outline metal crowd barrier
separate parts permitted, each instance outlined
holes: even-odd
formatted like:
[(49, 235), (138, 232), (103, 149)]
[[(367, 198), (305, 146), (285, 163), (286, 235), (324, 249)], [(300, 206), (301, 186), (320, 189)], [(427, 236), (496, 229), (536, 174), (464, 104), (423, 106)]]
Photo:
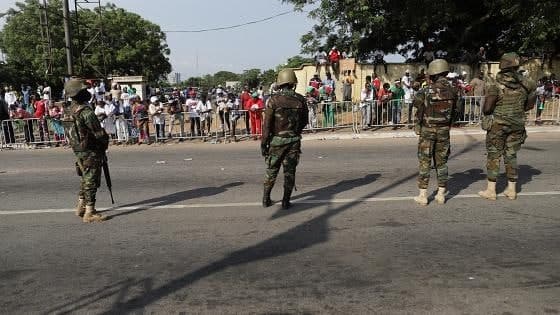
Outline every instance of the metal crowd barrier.
[(544, 105), (544, 109), (540, 110), (537, 105), (527, 114), (527, 124), (534, 124), (545, 123), (560, 124), (560, 98), (552, 96), (553, 97), (546, 99)]
[(39, 145), (46, 145), (48, 146), (66, 144), (66, 139), (65, 132), (60, 121), (60, 120), (49, 118), (38, 119), (40, 118), (28, 118), (24, 119), (15, 119), (3, 120), (1, 123), (2, 143), (2, 148), (20, 148)]
[(393, 127), (394, 128), (402, 127), (414, 124), (416, 110), (413, 108), (411, 103), (407, 103), (403, 100), (395, 100), (385, 101), (373, 100), (358, 103), (353, 105), (354, 116), (354, 130), (357, 132), (371, 128)]
[(484, 103), (484, 97), (478, 96), (461, 96), (458, 102), (456, 111), (456, 115), (454, 119), (455, 123), (461, 124), (479, 124), (482, 117), (482, 111)]
[[(161, 113), (163, 124), (158, 128), (161, 133), (157, 133), (153, 117), (147, 122), (149, 130), (149, 140), (162, 141), (171, 139), (180, 140), (192, 140), (196, 139), (217, 143), (260, 138), (262, 134), (263, 112), (259, 110), (261, 128), (252, 128), (250, 121), (251, 112), (232, 109), (228, 111), (213, 111), (207, 115), (203, 114), (193, 115), (187, 112), (174, 114)], [(412, 126), (415, 122), (416, 110), (402, 100), (393, 100), (385, 102), (376, 100), (368, 102), (323, 102), (308, 106), (309, 120), (305, 130), (309, 132), (350, 128), (356, 133), (371, 128), (375, 128)], [(54, 145), (67, 144), (63, 128), (56, 120), (49, 118), (42, 119), (30, 118), (5, 120), (1, 122), (0, 139), (0, 149), (11, 148), (23, 148), (36, 145)], [(460, 99), (455, 118), (457, 124), (478, 124), (482, 116), (483, 97), (464, 96)], [(115, 133), (110, 135), (114, 143), (135, 143), (140, 140), (141, 133), (137, 121), (119, 116), (115, 118)], [(527, 124), (542, 122), (560, 124), (560, 98), (552, 97), (547, 100), (542, 111), (535, 108), (527, 113)], [(199, 129), (197, 120), (201, 124)]]
[(246, 110), (228, 109), (230, 110), (216, 111), (214, 110), (210, 113), (196, 113), (184, 112), (173, 114), (166, 113), (160, 114), (162, 125), (158, 129), (164, 131), (164, 134), (155, 132), (155, 127), (153, 116), (150, 123), (154, 131), (151, 133), (156, 141), (163, 141), (171, 139), (182, 140), (193, 140), (197, 139), (205, 141), (222, 142), (220, 141), (228, 142), (250, 137), (260, 137), (262, 133), (263, 112), (261, 110), (256, 114), (260, 116), (261, 125), (256, 132), (252, 132), (252, 126), (250, 126), (250, 113)]

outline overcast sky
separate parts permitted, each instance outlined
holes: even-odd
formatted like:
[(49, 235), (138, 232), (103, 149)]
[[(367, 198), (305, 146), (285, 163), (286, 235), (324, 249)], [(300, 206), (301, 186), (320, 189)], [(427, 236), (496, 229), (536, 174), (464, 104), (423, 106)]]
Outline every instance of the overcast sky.
[[(312, 28), (313, 21), (308, 18), (306, 13), (291, 13), (264, 22), (227, 30), (199, 33), (167, 33), (167, 42), (171, 50), (170, 60), (174, 71), (181, 73), (182, 79), (201, 74), (212, 73), (222, 70), (237, 72), (252, 68), (269, 69), (285, 62), (290, 57), (300, 53), (300, 37)], [(292, 6), (282, 4), (280, 0), (161, 0), (157, 1), (135, 0), (114, 0), (101, 3), (111, 2), (129, 11), (137, 13), (146, 19), (161, 26), (162, 30), (196, 30), (228, 26), (261, 19), (290, 10)], [(15, 0), (0, 0), (0, 13), (15, 5)], [(0, 18), (0, 28), (6, 19)], [(69, 1), (73, 8), (73, 0)], [(198, 68), (196, 61), (198, 55)]]

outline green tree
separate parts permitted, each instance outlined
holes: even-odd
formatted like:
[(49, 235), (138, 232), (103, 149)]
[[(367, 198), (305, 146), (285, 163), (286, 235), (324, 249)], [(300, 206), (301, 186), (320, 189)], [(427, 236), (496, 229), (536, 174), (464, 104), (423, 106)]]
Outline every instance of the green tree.
[(213, 79), (214, 85), (220, 85), (225, 86), (226, 81), (239, 81), (239, 75), (232, 72), (226, 71), (218, 71), (220, 72), (216, 72), (213, 76)]
[(268, 70), (265, 71), (264, 70), (260, 76), (260, 85), (267, 86), (268, 86), (276, 81), (277, 73), (275, 70), (271, 69)]
[(380, 0), (280, 0), (285, 3), (292, 3), (297, 10), (310, 3), (315, 7), (308, 15), (318, 22), (310, 31), (301, 38), (303, 53), (312, 53), (319, 48), (327, 48), (335, 44), (340, 49), (355, 52), (359, 59), (366, 60), (374, 50), (381, 49), (388, 53), (398, 53), (412, 59), (419, 59), (423, 45), (431, 43), (435, 49), (447, 50), (451, 58), (468, 58), (482, 46), (489, 46), (489, 58), (496, 59), (504, 51), (517, 51), (529, 53), (533, 50), (546, 50), (555, 54), (560, 52), (560, 1), (522, 0), (474, 0), (470, 1), (454, 0), (431, 1), (427, 0), (404, 0), (400, 1)]
[(300, 68), (302, 65), (310, 63), (313, 64), (314, 60), (311, 58), (307, 58), (300, 55), (297, 55), (292, 57), (288, 58), (286, 63), (278, 66), (276, 70), (280, 70), (284, 68)]
[[(157, 81), (172, 71), (168, 58), (170, 51), (166, 43), (166, 38), (159, 26), (148, 21), (136, 14), (128, 12), (111, 4), (107, 4), (100, 8), (101, 14), (96, 10), (82, 9), (78, 12), (81, 28), (74, 30), (74, 54), (76, 74), (91, 77), (98, 77), (105, 72), (116, 75), (143, 75), (153, 82)], [(66, 60), (61, 0), (49, 0), (47, 10), (52, 49), (52, 77), (47, 75), (42, 47), (41, 29), (39, 20), (41, 3), (37, 0), (27, 0), (18, 3), (6, 12), (6, 23), (0, 33), (0, 47), (6, 54), (7, 63), (20, 73), (27, 73), (37, 81), (55, 77), (60, 78), (66, 74)], [(71, 12), (73, 22), (76, 12)], [(97, 34), (102, 25), (103, 33)], [(79, 59), (82, 51), (87, 52)], [(95, 40), (101, 36), (103, 40)]]
[(261, 70), (259, 69), (250, 69), (248, 70), (244, 70), (242, 74), (240, 74), (239, 81), (240, 79), (242, 85), (246, 85), (251, 89), (256, 88), (261, 84), (260, 80), (261, 76)]

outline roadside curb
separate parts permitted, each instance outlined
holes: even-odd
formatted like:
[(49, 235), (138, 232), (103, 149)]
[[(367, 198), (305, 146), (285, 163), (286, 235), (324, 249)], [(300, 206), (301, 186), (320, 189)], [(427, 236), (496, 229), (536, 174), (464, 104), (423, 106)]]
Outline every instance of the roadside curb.
[[(381, 131), (377, 132), (367, 131), (357, 134), (350, 132), (341, 132), (314, 134), (305, 134), (301, 137), (303, 141), (322, 140), (338, 140), (361, 139), (382, 139), (405, 138), (417, 138), (417, 135), (411, 130), (400, 130), (398, 131)], [(451, 131), (451, 136), (472, 135), (485, 135), (487, 132), (478, 128), (467, 129), (459, 128), (453, 128)], [(541, 127), (529, 126), (531, 127), (526, 127), (527, 133), (560, 133), (560, 127), (556, 126), (545, 126)]]

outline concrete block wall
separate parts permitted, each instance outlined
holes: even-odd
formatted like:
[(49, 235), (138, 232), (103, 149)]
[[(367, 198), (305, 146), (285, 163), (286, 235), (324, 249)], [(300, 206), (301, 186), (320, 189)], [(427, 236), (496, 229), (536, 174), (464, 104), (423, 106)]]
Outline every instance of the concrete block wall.
[[(384, 84), (386, 82), (391, 84), (396, 80), (404, 76), (406, 70), (409, 70), (413, 79), (417, 76), (421, 69), (427, 70), (426, 63), (387, 63), (387, 73), (385, 73), (383, 65), (377, 65), (377, 73)], [(529, 75), (534, 81), (548, 73), (553, 73), (560, 74), (560, 59), (553, 60), (550, 70), (547, 63), (543, 67), (540, 59), (531, 59), (522, 65), (522, 68), (529, 71)], [(354, 76), (354, 84), (352, 88), (353, 101), (359, 101), (361, 91), (365, 85), (365, 78), (370, 74), (373, 78), (374, 66), (370, 64), (356, 64)], [(294, 69), (298, 80), (298, 85), (296, 89), (298, 93), (305, 94), (306, 88), (310, 80), (316, 72), (315, 65), (307, 64), (298, 69)], [(450, 66), (455, 68), (455, 72), (460, 73), (466, 71), (469, 82), (479, 69), (472, 69), (468, 64), (458, 63), (456, 64), (450, 64)], [(488, 72), (488, 64), (483, 64), (480, 66), (483, 71), (493, 76), (499, 71), (499, 62), (490, 62)], [(344, 76), (341, 74), (337, 76), (333, 76), (336, 82), (335, 92), (338, 100), (342, 100), (342, 80)], [(319, 72), (321, 80), (325, 80), (327, 71), (332, 72), (332, 68), (321, 67)]]

